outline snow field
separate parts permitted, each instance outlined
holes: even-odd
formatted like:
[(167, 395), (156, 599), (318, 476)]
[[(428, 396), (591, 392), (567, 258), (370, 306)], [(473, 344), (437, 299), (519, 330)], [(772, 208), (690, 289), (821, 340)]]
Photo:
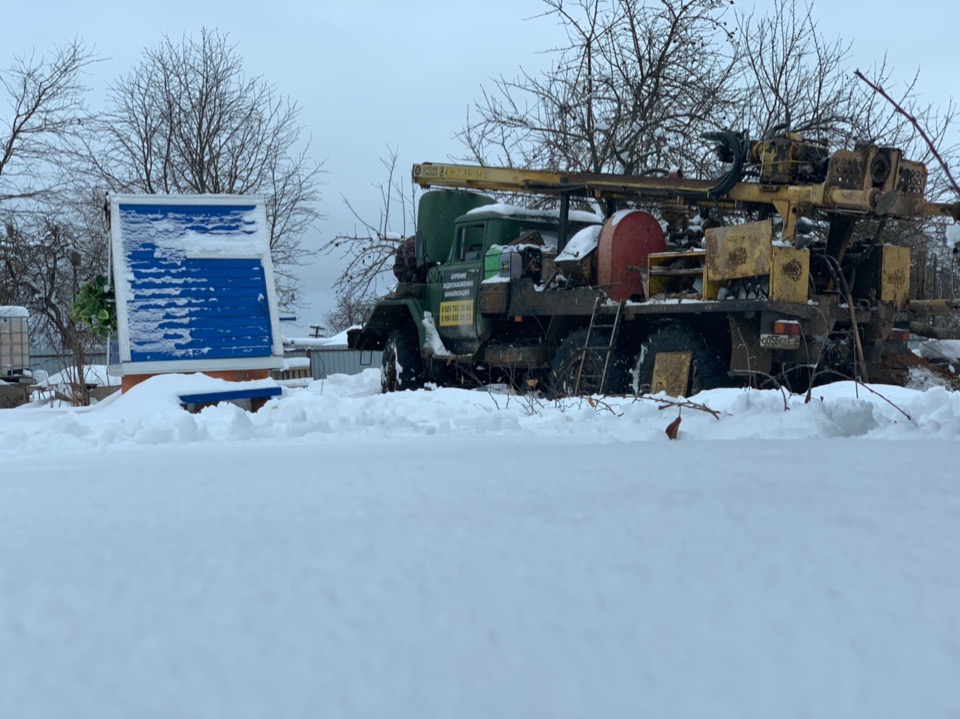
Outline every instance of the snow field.
[(953, 441), (960, 433), (958, 397), (943, 390), (876, 388), (909, 415), (852, 384), (821, 388), (808, 405), (773, 392), (714, 391), (695, 398), (722, 412), (720, 418), (684, 409), (679, 441), (669, 442), (663, 430), (678, 412), (640, 401), (540, 403), (493, 392), (454, 390), (379, 395), (376, 372), (337, 378), (289, 393), (252, 415), (226, 404), (191, 416), (176, 406), (175, 392), (203, 389), (204, 377), (159, 378), (84, 412), (31, 408), (0, 412), (0, 716), (35, 717), (612, 717), (955, 717), (960, 711), (960, 572), (960, 492)]

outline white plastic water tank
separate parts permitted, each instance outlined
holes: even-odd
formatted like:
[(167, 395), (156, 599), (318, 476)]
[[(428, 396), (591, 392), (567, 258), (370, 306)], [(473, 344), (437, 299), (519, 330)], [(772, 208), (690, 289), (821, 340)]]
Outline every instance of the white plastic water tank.
[(0, 306), (0, 378), (6, 378), (23, 374), (30, 367), (29, 352), (29, 336), (28, 327), (29, 313), (25, 308), (16, 306)]

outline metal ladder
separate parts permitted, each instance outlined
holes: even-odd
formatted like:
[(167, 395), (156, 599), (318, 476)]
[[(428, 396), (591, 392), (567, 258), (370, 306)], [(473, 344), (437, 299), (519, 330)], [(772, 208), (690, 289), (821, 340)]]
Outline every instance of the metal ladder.
[[(579, 394), (583, 380), (599, 380), (596, 385), (598, 394), (602, 394), (608, 373), (621, 322), (623, 309), (626, 301), (622, 300), (618, 303), (616, 312), (611, 321), (609, 316), (598, 312), (604, 303), (604, 297), (598, 294), (595, 303), (581, 353), (581, 357), (574, 385), (574, 394)], [(584, 374), (585, 361), (589, 350), (604, 350), (604, 361), (602, 371), (599, 377), (594, 374)], [(592, 343), (595, 329), (606, 329), (610, 329), (609, 342)]]

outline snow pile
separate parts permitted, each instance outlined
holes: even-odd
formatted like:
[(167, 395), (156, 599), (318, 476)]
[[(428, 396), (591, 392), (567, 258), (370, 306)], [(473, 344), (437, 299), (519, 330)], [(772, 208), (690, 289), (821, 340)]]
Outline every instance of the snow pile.
[(536, 396), (507, 394), (500, 388), (476, 390), (446, 388), (380, 395), (379, 370), (367, 370), (356, 377), (337, 375), (301, 389), (285, 388), (283, 397), (271, 401), (254, 415), (226, 403), (191, 415), (180, 409), (178, 394), (230, 389), (234, 385), (202, 375), (160, 375), (97, 406), (51, 414), (52, 410), (35, 407), (0, 413), (0, 452), (47, 453), (52, 432), (59, 444), (77, 451), (146, 444), (229, 443), (238, 439), (268, 444), (291, 438), (307, 438), (320, 443), (337, 443), (342, 436), (371, 441), (381, 437), (456, 436), (511, 437), (533, 441), (553, 440), (601, 443), (668, 441), (663, 429), (681, 413), (681, 440), (750, 439), (804, 439), (858, 437), (869, 439), (960, 439), (960, 395), (935, 386), (924, 391), (886, 386), (869, 388), (846, 382), (815, 389), (808, 404), (802, 396), (787, 396), (776, 391), (721, 389), (700, 394), (692, 400), (716, 413), (667, 406), (649, 399), (607, 398), (596, 401), (578, 398), (550, 401)]
[(359, 329), (361, 325), (355, 325), (329, 337), (283, 338), (283, 344), (296, 349), (346, 348), (348, 345), (348, 339), (347, 334), (352, 329)]
[(951, 362), (956, 362), (960, 361), (960, 340), (942, 340), (926, 339), (920, 343), (919, 354), (922, 358), (933, 360), (945, 360)]
[[(114, 386), (120, 384), (119, 379), (109, 374), (107, 365), (85, 365), (83, 373), (84, 383), (89, 385), (104, 386)], [(61, 388), (68, 387), (71, 383), (75, 383), (79, 378), (75, 368), (71, 366), (60, 372), (55, 373), (37, 381), (37, 386), (41, 388)]]
[[(467, 215), (490, 213), (508, 217), (525, 217), (554, 220), (560, 217), (559, 209), (542, 210), (538, 209), (530, 209), (503, 203), (495, 203), (480, 206), (468, 211)], [(599, 223), (603, 221), (603, 217), (592, 212), (581, 210), (570, 210), (567, 217), (571, 222), (588, 223)]]
[(556, 261), (578, 260), (585, 257), (597, 248), (602, 228), (600, 225), (593, 225), (584, 228), (578, 232), (568, 241), (563, 250), (556, 256)]
[(946, 227), (946, 240), (947, 246), (953, 248), (956, 252), (958, 244), (960, 244), (960, 224), (955, 223)]
[(434, 357), (452, 357), (453, 355), (446, 347), (443, 342), (437, 329), (433, 316), (431, 312), (425, 311), (423, 315), (422, 323), (424, 328), (425, 340), (425, 345)]

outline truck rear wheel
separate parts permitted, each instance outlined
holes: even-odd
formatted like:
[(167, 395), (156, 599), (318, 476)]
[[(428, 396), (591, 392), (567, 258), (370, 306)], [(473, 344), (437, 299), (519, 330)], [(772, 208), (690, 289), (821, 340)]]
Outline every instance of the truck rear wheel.
[[(606, 358), (609, 335), (594, 331), (591, 337), (591, 344), (602, 344), (602, 347), (584, 347), (587, 337), (587, 328), (582, 328), (572, 332), (562, 340), (551, 364), (550, 385), (552, 395), (556, 397), (597, 394), (601, 393), (614, 394), (622, 393), (624, 389), (622, 361), (615, 352), (610, 359), (606, 377), (601, 388), (600, 384)], [(579, 389), (577, 385), (577, 377), (580, 373)]]
[(727, 380), (726, 367), (716, 351), (700, 332), (691, 327), (683, 325), (670, 325), (654, 332), (642, 344), (631, 372), (631, 388), (636, 395), (650, 393), (653, 384), (655, 363), (658, 354), (691, 352), (691, 358), (684, 396), (689, 397), (705, 390), (723, 386)]
[(393, 329), (388, 336), (382, 353), (381, 370), (381, 387), (383, 393), (399, 391), (421, 389), (424, 383), (423, 360), (420, 354), (419, 341), (416, 333), (411, 329)]

